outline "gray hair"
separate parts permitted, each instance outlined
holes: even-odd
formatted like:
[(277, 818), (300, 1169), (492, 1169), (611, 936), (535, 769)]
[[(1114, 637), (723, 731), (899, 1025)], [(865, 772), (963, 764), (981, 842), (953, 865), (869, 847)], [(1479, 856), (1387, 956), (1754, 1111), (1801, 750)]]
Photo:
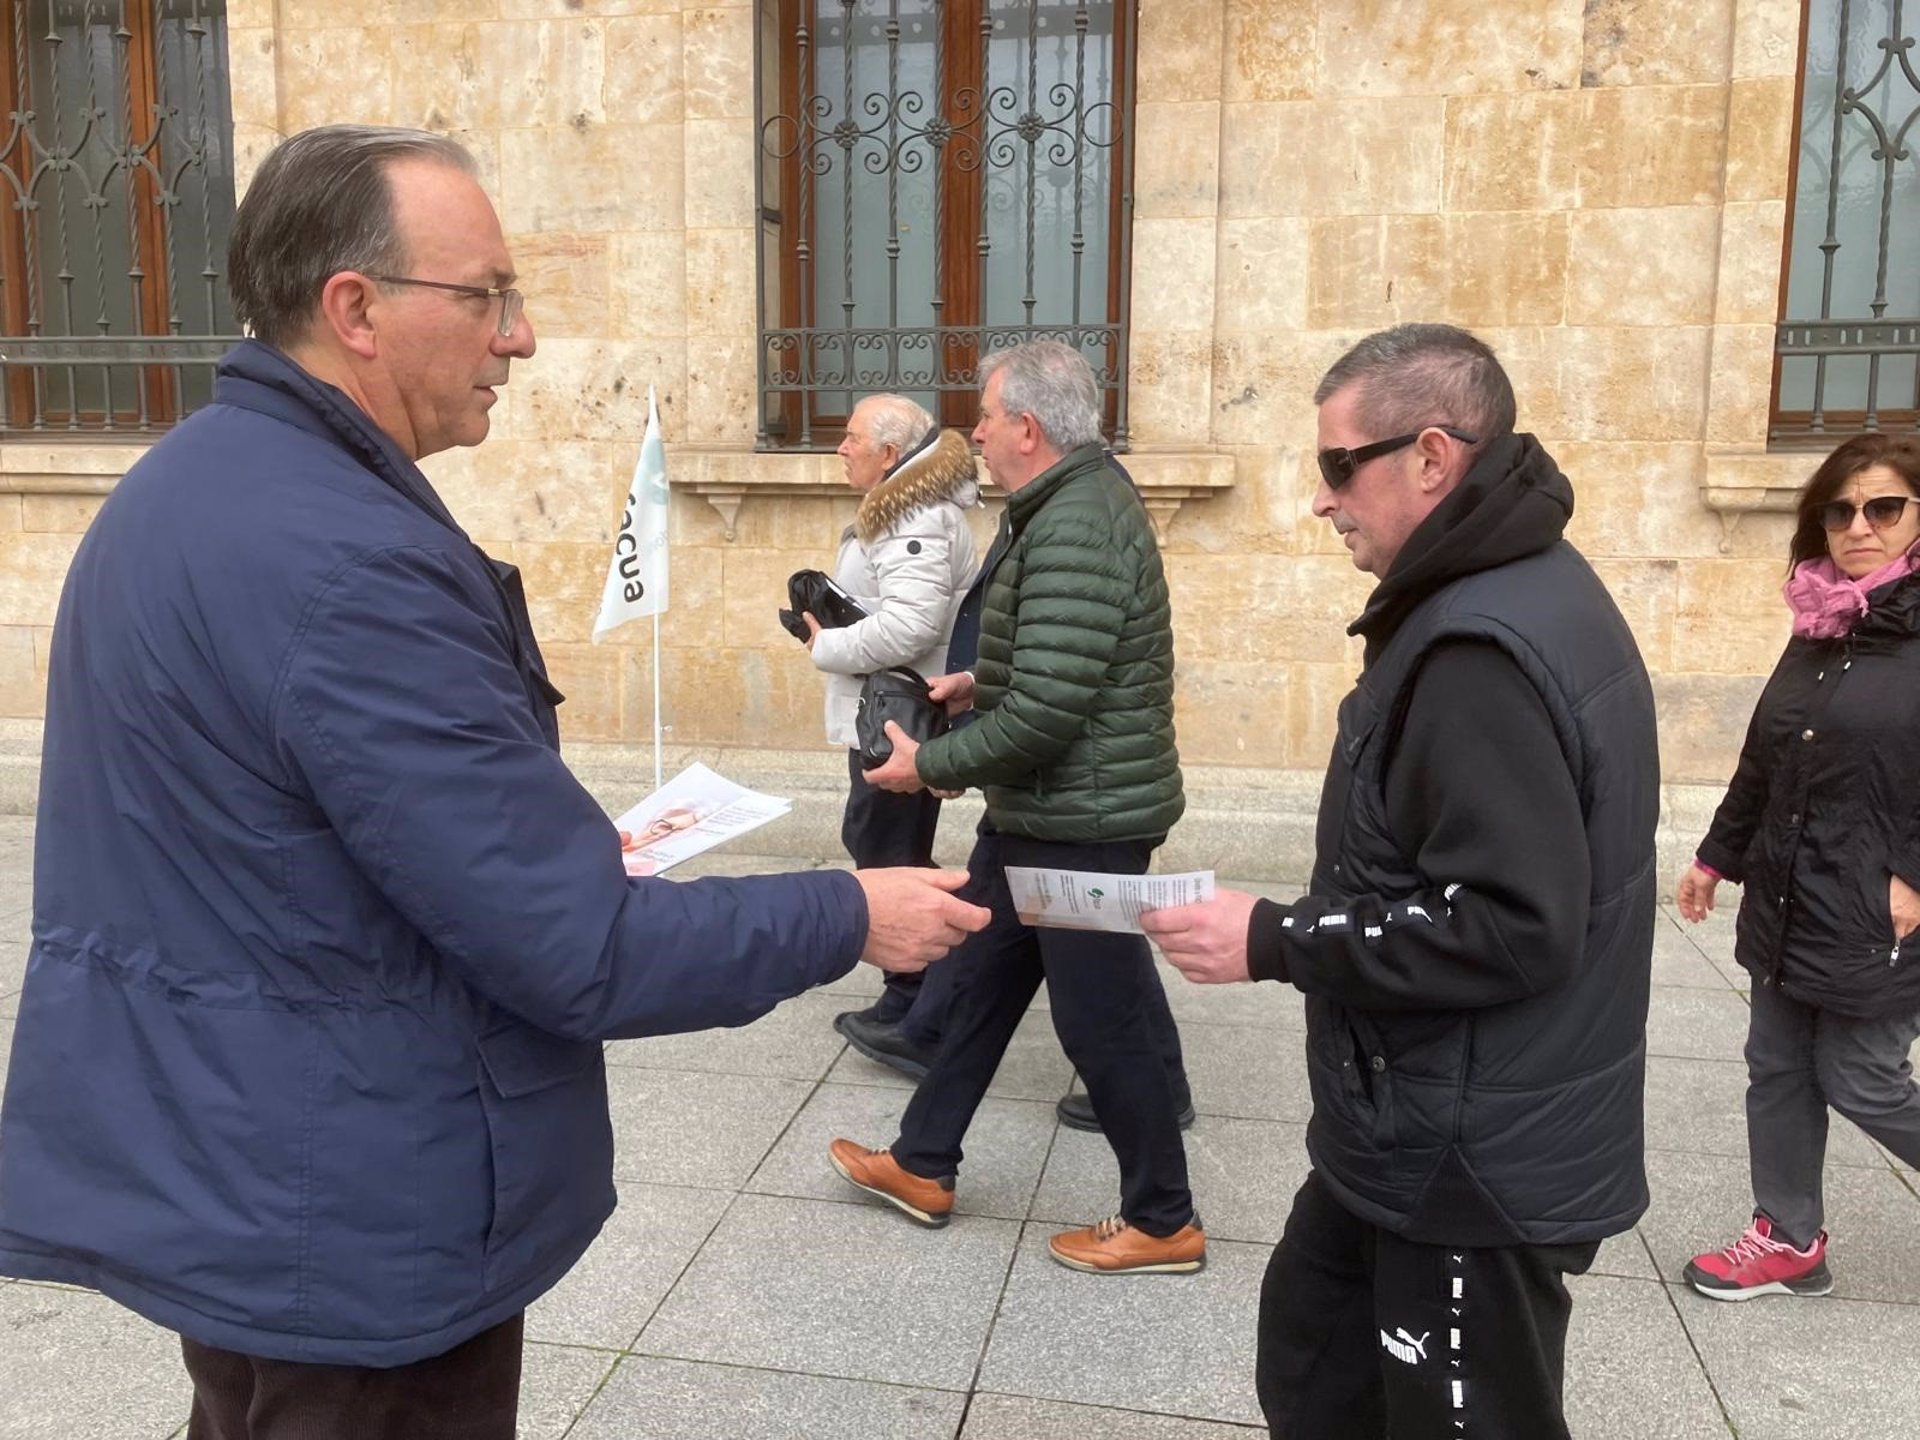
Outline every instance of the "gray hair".
[(283, 347), (304, 337), (327, 280), (339, 272), (388, 273), (405, 269), (408, 259), (396, 223), (387, 167), (403, 159), (423, 159), (476, 175), (472, 154), (454, 140), (415, 129), (336, 124), (307, 130), (281, 143), (263, 161), (236, 212), (228, 245), (228, 284), (235, 316), (261, 341)]
[(1043, 339), (1026, 342), (987, 356), (979, 366), (982, 390), (996, 373), (1002, 375), (1000, 402), (1007, 414), (1031, 414), (1050, 443), (1064, 452), (1101, 441), (1101, 411), (1098, 387), (1090, 365), (1079, 351), (1057, 340)]
[(871, 407), (871, 436), (877, 446), (893, 445), (903, 457), (936, 429), (933, 415), (905, 395), (880, 393), (868, 397), (860, 403)]
[(1453, 425), (1484, 442), (1512, 433), (1516, 422), (1516, 404), (1511, 382), (1491, 347), (1467, 331), (1449, 325), (1408, 323), (1371, 334), (1359, 341), (1328, 370), (1313, 394), (1317, 406), (1350, 387), (1357, 387), (1355, 417), (1365, 429), (1382, 438), (1434, 425)]

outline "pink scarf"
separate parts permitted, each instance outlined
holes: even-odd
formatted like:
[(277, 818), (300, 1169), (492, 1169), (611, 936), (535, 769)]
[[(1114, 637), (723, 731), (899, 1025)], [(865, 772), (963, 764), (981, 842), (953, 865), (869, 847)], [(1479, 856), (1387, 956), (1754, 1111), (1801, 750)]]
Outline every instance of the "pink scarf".
[(1869, 608), (1868, 594), (1879, 587), (1912, 574), (1920, 567), (1911, 549), (1885, 565), (1856, 580), (1842, 575), (1830, 556), (1801, 562), (1784, 586), (1783, 595), (1793, 614), (1792, 633), (1796, 636), (1819, 639), (1837, 638), (1848, 634)]

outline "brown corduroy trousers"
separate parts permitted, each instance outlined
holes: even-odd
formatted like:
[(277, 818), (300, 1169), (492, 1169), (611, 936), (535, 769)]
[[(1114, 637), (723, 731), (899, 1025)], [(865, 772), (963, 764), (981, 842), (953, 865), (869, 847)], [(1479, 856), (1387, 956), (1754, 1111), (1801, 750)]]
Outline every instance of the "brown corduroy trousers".
[(522, 1360), (523, 1316), (516, 1316), (441, 1355), (391, 1369), (302, 1363), (263, 1359), (205, 1346), (182, 1337), (183, 1356), (195, 1389), (187, 1440), (514, 1440)]

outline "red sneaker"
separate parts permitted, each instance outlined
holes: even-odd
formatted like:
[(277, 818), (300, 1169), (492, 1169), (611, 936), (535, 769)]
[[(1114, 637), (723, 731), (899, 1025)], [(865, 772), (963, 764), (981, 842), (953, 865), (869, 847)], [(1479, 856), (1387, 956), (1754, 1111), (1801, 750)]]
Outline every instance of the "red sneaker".
[(1742, 1237), (1726, 1249), (1696, 1256), (1685, 1268), (1685, 1279), (1701, 1294), (1717, 1300), (1741, 1301), (1763, 1295), (1780, 1294), (1814, 1297), (1827, 1295), (1834, 1285), (1825, 1261), (1827, 1234), (1822, 1230), (1805, 1250), (1798, 1250), (1773, 1237), (1772, 1221), (1758, 1214)]

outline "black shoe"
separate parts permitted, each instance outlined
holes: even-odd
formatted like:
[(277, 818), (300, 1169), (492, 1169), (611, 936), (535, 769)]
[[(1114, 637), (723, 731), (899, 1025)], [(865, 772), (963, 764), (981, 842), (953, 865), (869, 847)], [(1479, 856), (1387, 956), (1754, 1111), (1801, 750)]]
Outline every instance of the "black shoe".
[(869, 1018), (865, 1012), (842, 1012), (834, 1021), (835, 1028), (853, 1048), (866, 1057), (916, 1079), (926, 1076), (933, 1059), (931, 1051), (915, 1044), (904, 1036), (899, 1025), (881, 1023)]
[[(1073, 1129), (1097, 1132), (1102, 1130), (1089, 1096), (1083, 1093), (1068, 1093), (1057, 1102), (1056, 1113), (1059, 1122)], [(1179, 1129), (1184, 1130), (1191, 1128), (1196, 1118), (1193, 1106), (1190, 1102), (1180, 1110), (1177, 1118)]]

